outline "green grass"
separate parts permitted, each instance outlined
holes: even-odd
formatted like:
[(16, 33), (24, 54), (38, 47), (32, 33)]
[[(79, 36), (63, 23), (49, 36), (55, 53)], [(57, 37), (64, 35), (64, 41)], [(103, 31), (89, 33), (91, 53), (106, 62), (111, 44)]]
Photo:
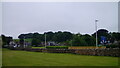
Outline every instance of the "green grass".
[(13, 50), (3, 49), (3, 66), (117, 66), (118, 64), (118, 57), (113, 57), (97, 56), (93, 56), (79, 55), (71, 54), (55, 53), (47, 53), (35, 52), (21, 51), (17, 51)]
[(68, 49), (68, 46), (48, 46), (45, 48), (52, 49), (58, 49), (56, 48), (61, 49)]
[[(47, 46), (46, 48), (68, 48), (68, 46)], [(31, 47), (34, 48), (44, 48), (46, 47)]]
[(32, 39), (25, 39), (25, 41), (32, 42)]
[[(32, 42), (32, 39), (23, 39), (28, 42)], [(13, 39), (14, 41), (19, 42), (21, 40), (19, 39)]]
[(2, 48), (0, 48), (0, 68), (2, 65)]
[(31, 47), (34, 48), (46, 48), (44, 47)]

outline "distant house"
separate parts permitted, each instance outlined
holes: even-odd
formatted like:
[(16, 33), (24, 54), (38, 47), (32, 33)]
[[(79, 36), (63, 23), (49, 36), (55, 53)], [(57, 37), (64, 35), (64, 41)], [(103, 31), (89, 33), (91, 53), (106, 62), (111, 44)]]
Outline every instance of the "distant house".
[(14, 47), (15, 46), (15, 42), (14, 41), (10, 41), (9, 45), (7, 46), (11, 47)]
[(25, 48), (31, 45), (32, 44), (28, 42), (24, 42), (24, 45), (20, 45), (20, 43), (19, 42), (11, 41), (10, 42), (8, 46), (10, 47), (14, 47), (14, 48), (18, 47), (22, 47), (23, 46)]
[[(47, 41), (46, 44), (46, 46), (63, 46), (67, 44), (64, 43), (57, 43), (53, 41)], [(45, 42), (41, 42), (41, 46), (45, 46)]]
[(32, 44), (29, 42), (25, 41), (24, 44), (24, 48), (30, 46)]
[(56, 43), (53, 41), (48, 41), (47, 44), (47, 46), (56, 46)]

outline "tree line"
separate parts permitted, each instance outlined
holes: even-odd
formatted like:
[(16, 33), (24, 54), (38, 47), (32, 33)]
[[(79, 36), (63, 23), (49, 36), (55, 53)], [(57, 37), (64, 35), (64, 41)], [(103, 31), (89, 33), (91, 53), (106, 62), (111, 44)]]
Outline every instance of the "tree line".
[[(81, 35), (83, 34), (78, 33), (76, 34), (66, 31), (62, 32), (62, 31), (55, 32), (49, 31), (50, 32), (45, 32), (42, 34), (41, 34), (37, 32), (33, 33), (21, 34), (17, 37), (21, 40), (19, 41), (25, 42), (22, 40), (26, 39), (30, 39), (31, 45), (33, 45), (40, 46), (42, 42), (43, 43), (45, 40), (45, 33), (46, 35), (46, 41), (49, 42), (47, 41), (52, 41), (56, 43), (63, 43), (68, 46), (95, 46), (96, 40), (95, 42), (96, 38), (96, 32), (91, 35), (87, 34)], [(111, 43), (114, 43), (116, 41), (120, 41), (120, 33), (118, 32), (109, 32), (108, 30), (104, 29), (99, 29), (97, 32), (98, 40), (98, 44), (101, 44), (101, 36), (103, 36), (107, 38), (105, 39)], [(4, 45), (9, 43), (12, 39), (12, 37), (5, 37), (4, 35), (0, 35), (2, 36), (3, 43)]]
[(2, 34), (1, 36), (2, 40), (2, 44), (3, 48), (5, 45), (9, 45), (10, 41), (14, 40), (13, 39), (12, 37), (8, 36), (8, 37)]

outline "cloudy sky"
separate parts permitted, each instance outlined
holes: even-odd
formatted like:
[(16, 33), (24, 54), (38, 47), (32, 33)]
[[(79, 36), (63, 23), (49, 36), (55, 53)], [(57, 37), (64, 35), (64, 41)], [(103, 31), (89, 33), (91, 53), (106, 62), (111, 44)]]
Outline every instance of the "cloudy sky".
[(116, 2), (4, 2), (2, 5), (3, 16), (2, 32), (3, 34), (17, 38), (18, 35), (23, 33), (36, 32), (42, 33), (46, 31), (69, 31), (73, 33), (78, 33), (78, 32), (82, 34), (93, 34), (95, 31), (95, 19), (98, 19), (98, 29), (104, 28), (111, 32), (117, 32), (118, 30), (118, 3)]

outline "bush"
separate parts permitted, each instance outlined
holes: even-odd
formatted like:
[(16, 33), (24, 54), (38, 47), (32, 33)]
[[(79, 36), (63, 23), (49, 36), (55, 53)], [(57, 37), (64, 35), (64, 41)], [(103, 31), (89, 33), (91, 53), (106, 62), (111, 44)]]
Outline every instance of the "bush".
[(120, 45), (106, 45), (106, 48), (120, 48)]
[(73, 45), (71, 46), (87, 46), (87, 45), (86, 41), (82, 38), (78, 37), (80, 36), (75, 36), (73, 39), (72, 43)]
[(52, 49), (68, 49), (68, 46), (48, 46), (45, 48)]

